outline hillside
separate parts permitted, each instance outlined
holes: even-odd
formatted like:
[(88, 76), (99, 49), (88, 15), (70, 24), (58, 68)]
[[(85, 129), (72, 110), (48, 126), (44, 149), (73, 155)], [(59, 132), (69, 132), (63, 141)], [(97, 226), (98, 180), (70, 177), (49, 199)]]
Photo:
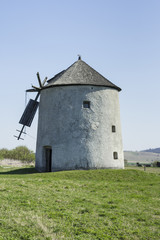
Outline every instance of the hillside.
[(124, 159), (128, 160), (127, 161), (132, 163), (133, 161), (133, 163), (137, 162), (142, 163), (152, 163), (156, 161), (160, 161), (160, 153), (156, 153), (143, 151), (137, 152), (139, 151), (124, 151)]
[(153, 148), (155, 149), (150, 149), (144, 150), (141, 152), (147, 152), (156, 153), (160, 153), (160, 148)]

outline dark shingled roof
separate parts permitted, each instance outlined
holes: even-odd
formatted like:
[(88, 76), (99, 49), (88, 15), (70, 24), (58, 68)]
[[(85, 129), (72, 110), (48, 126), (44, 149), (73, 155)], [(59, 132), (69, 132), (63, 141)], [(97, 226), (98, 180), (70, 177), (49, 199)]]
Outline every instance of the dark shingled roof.
[(56, 86), (73, 85), (84, 85), (101, 86), (113, 88), (119, 90), (117, 91), (121, 91), (121, 89), (117, 86), (104, 77), (83, 61), (81, 60), (79, 60), (74, 63), (68, 68), (59, 73), (49, 80), (48, 79), (48, 83), (44, 88), (52, 87)]

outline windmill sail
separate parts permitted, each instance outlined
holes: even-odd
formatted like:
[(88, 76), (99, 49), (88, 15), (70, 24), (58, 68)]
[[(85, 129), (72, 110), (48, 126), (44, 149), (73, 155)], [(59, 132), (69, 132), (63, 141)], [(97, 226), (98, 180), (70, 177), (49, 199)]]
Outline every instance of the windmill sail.
[(23, 125), (21, 130), (16, 130), (20, 133), (19, 134), (18, 136), (13, 136), (17, 138), (17, 140), (21, 139), (23, 140), (25, 139), (21, 138), (22, 133), (26, 133), (24, 132), (23, 131), (25, 127), (25, 126), (30, 127), (31, 125), (36, 112), (39, 105), (39, 102), (37, 100), (40, 94), (40, 92), (43, 88), (47, 80), (47, 77), (45, 78), (43, 82), (41, 82), (41, 80), (38, 72), (37, 71), (37, 76), (40, 87), (31, 86), (34, 88), (32, 89), (26, 90), (26, 92), (38, 92), (35, 98), (35, 100), (31, 99), (29, 101), (27, 105), (19, 122), (19, 123)]
[(36, 112), (39, 104), (40, 103), (34, 100), (30, 99), (22, 116), (19, 122), (20, 124), (30, 127), (31, 125)]

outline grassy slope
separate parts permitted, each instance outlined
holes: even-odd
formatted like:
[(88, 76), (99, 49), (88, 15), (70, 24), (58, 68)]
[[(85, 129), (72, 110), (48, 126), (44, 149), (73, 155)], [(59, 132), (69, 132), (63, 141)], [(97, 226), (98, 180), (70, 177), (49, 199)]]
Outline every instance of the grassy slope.
[[(149, 239), (160, 239), (160, 185), (160, 173), (154, 174), (131, 169), (125, 170), (107, 170), (73, 171), (41, 174), (37, 173), (31, 168), (19, 170), (13, 169), (8, 169), (0, 168), (0, 239), (25, 239), (37, 240), (46, 239), (81, 239), (85, 240), (90, 239), (92, 240), (97, 239)], [(25, 174), (27, 170), (29, 174)]]

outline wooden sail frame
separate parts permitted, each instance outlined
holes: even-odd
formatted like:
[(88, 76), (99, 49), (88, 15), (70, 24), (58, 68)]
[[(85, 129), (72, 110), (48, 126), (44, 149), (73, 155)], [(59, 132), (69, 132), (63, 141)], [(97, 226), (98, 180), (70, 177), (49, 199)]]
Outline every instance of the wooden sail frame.
[(25, 109), (19, 122), (19, 123), (23, 125), (21, 130), (16, 130), (20, 133), (19, 134), (18, 136), (13, 136), (16, 137), (18, 141), (19, 139), (23, 140), (25, 139), (21, 138), (22, 133), (25, 134), (25, 132), (23, 131), (25, 127), (26, 126), (30, 127), (31, 125), (37, 110), (39, 105), (39, 102), (37, 101), (41, 91), (43, 88), (47, 80), (47, 77), (45, 78), (43, 82), (42, 83), (40, 77), (39, 72), (37, 72), (37, 76), (39, 84), (39, 87), (33, 86), (32, 84), (32, 89), (29, 89), (25, 91), (28, 92), (38, 92), (34, 100), (32, 99), (30, 99)]

